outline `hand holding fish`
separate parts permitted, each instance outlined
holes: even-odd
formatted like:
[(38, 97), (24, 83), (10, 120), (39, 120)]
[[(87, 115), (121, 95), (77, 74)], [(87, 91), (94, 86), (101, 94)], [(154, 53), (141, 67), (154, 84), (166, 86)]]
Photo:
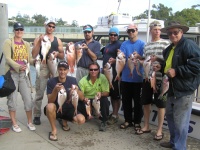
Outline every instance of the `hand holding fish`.
[(117, 60), (111, 57), (108, 61), (110, 64), (114, 64), (116, 61)]
[(99, 100), (101, 98), (102, 94), (101, 92), (97, 92), (97, 94), (96, 94)]
[(19, 68), (20, 71), (25, 71), (27, 67), (26, 65), (21, 65)]
[(81, 46), (83, 49), (87, 51), (88, 49), (88, 48), (87, 44), (83, 43)]
[(167, 73), (168, 77), (172, 78), (176, 76), (176, 74), (175, 69), (171, 68), (167, 71), (166, 75)]
[(52, 53), (54, 56), (54, 58), (57, 58), (59, 53), (60, 52), (54, 51)]
[(55, 87), (54, 86), (54, 90), (58, 93), (61, 89), (65, 89), (63, 85), (61, 84), (63, 83), (57, 83)]

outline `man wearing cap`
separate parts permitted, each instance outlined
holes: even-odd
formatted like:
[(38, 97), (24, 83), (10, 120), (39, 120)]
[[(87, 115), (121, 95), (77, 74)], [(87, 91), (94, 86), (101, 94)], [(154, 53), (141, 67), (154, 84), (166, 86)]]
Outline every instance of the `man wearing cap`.
[(75, 117), (74, 115), (75, 109), (71, 102), (67, 103), (66, 101), (62, 106), (62, 111), (59, 110), (58, 99), (58, 92), (62, 89), (66, 90), (67, 94), (67, 100), (71, 99), (70, 98), (69, 89), (70, 89), (72, 85), (76, 85), (76, 90), (78, 94), (79, 98), (79, 100), (83, 100), (84, 99), (84, 95), (83, 94), (79, 89), (78, 84), (75, 78), (67, 75), (69, 71), (69, 66), (67, 62), (65, 61), (60, 61), (58, 64), (58, 77), (55, 77), (48, 80), (47, 85), (47, 91), (48, 103), (44, 108), (44, 113), (47, 117), (51, 125), (52, 130), (49, 134), (49, 140), (55, 141), (57, 140), (57, 136), (56, 119), (60, 118), (60, 123), (64, 131), (69, 131), (70, 129), (67, 123), (67, 121), (73, 121), (79, 124), (83, 124), (85, 122), (85, 118), (82, 114), (78, 113)]
[[(64, 54), (63, 47), (61, 40), (53, 35), (53, 33), (55, 30), (56, 25), (55, 21), (51, 20), (47, 20), (49, 21), (45, 22), (45, 34), (41, 34), (39, 37), (34, 40), (34, 45), (32, 51), (32, 55), (35, 59), (39, 54), (41, 60), (43, 60), (43, 56), (41, 53), (41, 42), (46, 34), (51, 42), (51, 48), (50, 48), (48, 53), (46, 59), (47, 60), (50, 53), (52, 53), (55, 57), (56, 58), (62, 59), (64, 58)], [(34, 124), (39, 125), (41, 124), (40, 118), (41, 114), (41, 109), (42, 101), (44, 94), (45, 89), (46, 87), (47, 81), (50, 75), (50, 72), (48, 67), (46, 63), (42, 63), (40, 67), (40, 74), (39, 78), (37, 75), (36, 80), (36, 91), (34, 103), (35, 103), (34, 110)]]
[[(143, 115), (141, 102), (140, 101), (140, 96), (143, 78), (142, 79), (143, 70), (142, 66), (138, 67), (139, 68), (136, 72), (136, 66), (132, 73), (133, 77), (130, 76), (130, 72), (127, 63), (122, 71), (121, 81), (122, 97), (122, 101), (124, 114), (125, 122), (120, 125), (121, 130), (122, 129), (126, 129), (128, 127), (133, 126), (132, 121), (134, 122), (134, 126), (135, 130), (140, 129), (140, 125), (142, 116)], [(127, 27), (127, 31), (129, 38), (129, 40), (123, 42), (120, 48), (121, 51), (125, 54), (126, 58), (127, 61), (129, 59), (128, 58), (131, 54), (136, 53), (140, 55), (141, 57), (143, 54), (144, 42), (139, 39), (138, 38), (138, 28), (135, 24), (131, 24)], [(134, 116), (132, 119), (132, 114), (133, 110), (132, 105), (132, 100), (134, 100)], [(139, 74), (138, 72), (140, 72), (140, 76)]]
[(97, 56), (100, 52), (100, 44), (99, 42), (94, 40), (93, 38), (94, 30), (93, 32), (93, 27), (90, 25), (86, 25), (83, 27), (83, 31), (85, 39), (76, 43), (75, 45), (79, 44), (81, 45), (83, 50), (83, 54), (79, 61), (77, 65), (76, 78), (78, 82), (79, 82), (82, 77), (88, 74), (88, 67), (90, 63), (95, 61), (97, 60)]
[(164, 72), (169, 78), (169, 88), (167, 97), (166, 112), (166, 117), (170, 133), (170, 141), (159, 144), (163, 147), (167, 148), (171, 148), (175, 150), (186, 150), (187, 146), (186, 147), (189, 124), (191, 113), (192, 107), (192, 103), (194, 99), (194, 92), (199, 85), (200, 77), (200, 49), (195, 42), (191, 40), (184, 37), (183, 34), (189, 30), (189, 27), (181, 25), (179, 22), (172, 21), (174, 22), (170, 22), (166, 28), (162, 28), (160, 32), (167, 33), (167, 34), (172, 44), (170, 45), (164, 50), (163, 55), (165, 62), (164, 68)]
[[(158, 126), (157, 131), (154, 137), (154, 140), (161, 140), (163, 137), (162, 128), (165, 114), (166, 100), (157, 99), (159, 98), (157, 97), (161, 94), (162, 76), (162, 72), (158, 70), (156, 72), (156, 91), (153, 91), (153, 89), (151, 86), (150, 79), (152, 75), (152, 72), (155, 71), (155, 67), (159, 67), (159, 70), (161, 69), (161, 67), (160, 62), (155, 59), (160, 59), (162, 60), (161, 64), (163, 61), (163, 50), (170, 44), (169, 41), (160, 38), (161, 31), (161, 25), (159, 21), (154, 21), (150, 24), (149, 28), (150, 26), (151, 41), (146, 44), (144, 48), (144, 55), (145, 59), (149, 59), (150, 56), (151, 60), (151, 63), (150, 70), (148, 73), (148, 79), (145, 78), (147, 77), (144, 77), (142, 89), (142, 95), (141, 100), (144, 107), (144, 127), (141, 129), (136, 131), (136, 135), (140, 135), (144, 133), (150, 133), (151, 131), (149, 127), (149, 122), (151, 107), (151, 103), (155, 104), (158, 108)], [(136, 57), (140, 58), (142, 57), (138, 56)]]
[(118, 41), (119, 33), (119, 31), (117, 27), (111, 27), (109, 31), (109, 37), (110, 43), (106, 45), (106, 46), (103, 51), (103, 63), (102, 67), (103, 65), (104, 67), (107, 62), (111, 64), (112, 70), (112, 74), (113, 78), (112, 83), (112, 88), (110, 85), (110, 93), (112, 108), (113, 109), (111, 115), (110, 114), (109, 119), (107, 122), (108, 125), (111, 125), (116, 123), (117, 121), (118, 123), (118, 117), (119, 119), (118, 113), (120, 106), (120, 99), (119, 86), (118, 81), (114, 81), (114, 79), (116, 76), (117, 75), (116, 70), (116, 63), (117, 51), (120, 47), (121, 46), (121, 42)]

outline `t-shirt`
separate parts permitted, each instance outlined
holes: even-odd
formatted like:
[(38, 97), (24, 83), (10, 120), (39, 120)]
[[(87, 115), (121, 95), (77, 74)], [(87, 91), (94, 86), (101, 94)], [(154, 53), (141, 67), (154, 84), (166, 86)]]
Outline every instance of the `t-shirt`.
[(16, 62), (21, 65), (22, 65), (26, 64), (23, 62), (23, 59), (27, 60), (28, 59), (28, 55), (26, 47), (24, 43), (22, 42), (14, 42), (14, 46), (12, 59)]
[(105, 77), (106, 76), (100, 73), (99, 77), (96, 80), (94, 84), (93, 85), (90, 79), (88, 79), (88, 76), (84, 76), (79, 82), (79, 86), (81, 90), (84, 94), (85, 97), (90, 99), (94, 98), (97, 92), (109, 92), (109, 84), (107, 78)]

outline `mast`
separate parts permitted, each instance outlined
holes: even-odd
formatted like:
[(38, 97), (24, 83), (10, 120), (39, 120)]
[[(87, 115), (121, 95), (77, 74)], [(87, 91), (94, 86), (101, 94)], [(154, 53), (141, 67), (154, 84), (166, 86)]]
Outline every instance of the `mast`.
[(147, 36), (146, 41), (147, 43), (149, 40), (149, 25), (150, 17), (150, 13), (151, 9), (150, 11), (151, 4), (151, 0), (149, 0), (149, 6), (148, 11), (148, 15), (147, 28), (147, 33), (145, 34), (147, 34), (146, 38)]
[(121, 0), (118, 0), (119, 4), (118, 6), (117, 13), (118, 14), (119, 9), (121, 2)]

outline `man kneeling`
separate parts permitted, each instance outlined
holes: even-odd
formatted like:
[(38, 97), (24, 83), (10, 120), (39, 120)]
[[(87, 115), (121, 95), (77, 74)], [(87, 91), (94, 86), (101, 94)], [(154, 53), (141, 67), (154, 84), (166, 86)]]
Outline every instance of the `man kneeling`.
[[(69, 131), (70, 129), (67, 123), (67, 121), (72, 121), (77, 123), (78, 124), (82, 124), (85, 122), (85, 118), (82, 114), (78, 113), (74, 113), (76, 109), (72, 103), (71, 98), (72, 94), (70, 94), (70, 90), (72, 87), (72, 85), (75, 85), (75, 89), (78, 95), (80, 101), (84, 99), (84, 95), (83, 94), (79, 89), (77, 82), (75, 78), (70, 76), (67, 76), (69, 70), (69, 66), (67, 62), (65, 61), (60, 61), (58, 65), (58, 77), (55, 77), (48, 80), (47, 85), (47, 91), (48, 103), (45, 107), (44, 109), (44, 113), (47, 117), (51, 125), (52, 130), (49, 134), (49, 140), (56, 141), (58, 140), (57, 136), (56, 119), (58, 119), (64, 131)], [(62, 88), (64, 92), (65, 90), (66, 92), (67, 97), (65, 101), (61, 107), (59, 108), (59, 98), (58, 94)]]

